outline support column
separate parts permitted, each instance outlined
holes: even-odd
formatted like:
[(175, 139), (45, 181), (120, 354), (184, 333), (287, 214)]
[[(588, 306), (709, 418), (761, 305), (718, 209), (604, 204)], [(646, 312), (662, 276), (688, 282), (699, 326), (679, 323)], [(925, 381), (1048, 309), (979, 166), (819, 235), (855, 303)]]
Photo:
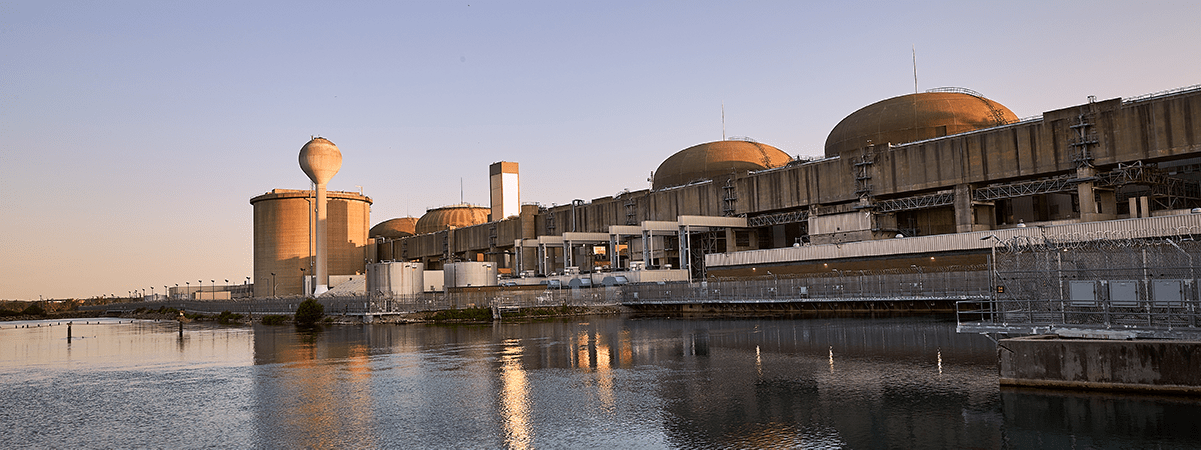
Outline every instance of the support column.
[(1111, 189), (1099, 189), (1094, 191), (1097, 198), (1097, 213), (1104, 218), (1112, 219), (1116, 217), (1117, 206), (1116, 205), (1116, 192)]
[(1139, 215), (1138, 202), (1138, 198), (1134, 197), (1128, 198), (1129, 210), (1129, 218), (1136, 218), (1140, 217)]
[(564, 266), (567, 267), (575, 266), (574, 249), (570, 241), (564, 241), (563, 245), (565, 262)]
[(610, 234), (609, 254), (610, 260), (610, 271), (615, 271), (620, 270), (620, 264), (619, 266), (620, 258), (618, 253), (619, 241), (618, 235)]
[(650, 269), (652, 264), (651, 263), (652, 253), (650, 248), (650, 244), (652, 237), (652, 233), (644, 229), (642, 232), (643, 257), (644, 269)]
[[(1113, 219), (1113, 207), (1108, 212), (1103, 206), (1099, 205), (1096, 197), (1097, 193), (1095, 183), (1091, 181), (1077, 184), (1077, 196), (1080, 213), (1080, 220), (1083, 222), (1090, 222)], [(1096, 174), (1096, 169), (1092, 167), (1084, 166), (1077, 169), (1077, 178), (1093, 178)]]
[(1139, 197), (1140, 203), (1140, 217), (1152, 217), (1149, 202), (1149, 197), (1145, 196)]
[(690, 263), (690, 253), (689, 230), (687, 225), (685, 225), (680, 227), (679, 240), (680, 269), (689, 269)]
[(956, 232), (961, 233), (973, 231), (972, 196), (970, 185), (966, 184), (960, 184), (955, 186), (954, 191), (954, 213), (956, 228)]

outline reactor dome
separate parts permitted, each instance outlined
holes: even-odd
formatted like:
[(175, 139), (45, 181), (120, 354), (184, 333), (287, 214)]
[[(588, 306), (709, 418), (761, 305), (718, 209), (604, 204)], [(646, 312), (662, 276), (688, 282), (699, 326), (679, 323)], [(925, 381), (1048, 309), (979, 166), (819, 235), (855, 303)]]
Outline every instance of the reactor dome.
[(419, 219), (412, 217), (404, 217), (391, 219), (380, 223), (372, 227), (369, 232), (369, 236), (373, 238), (397, 239), (415, 235), (415, 226)]
[(869, 144), (898, 144), (929, 139), (1012, 123), (1018, 120), (1015, 114), (1006, 107), (971, 90), (960, 88), (936, 88), (923, 93), (904, 95), (880, 101), (859, 109), (845, 118), (832, 129), (825, 143), (825, 155), (829, 157), (838, 156), (842, 151), (862, 148)]
[(433, 233), (451, 228), (458, 228), (487, 223), (491, 209), (468, 204), (458, 204), (429, 210), (415, 223), (415, 234), (422, 234)]
[(726, 140), (700, 144), (681, 150), (665, 160), (653, 174), (653, 190), (687, 184), (694, 181), (712, 179), (719, 176), (740, 171), (760, 170), (782, 166), (791, 161), (791, 157), (779, 149), (769, 145), (741, 140)]

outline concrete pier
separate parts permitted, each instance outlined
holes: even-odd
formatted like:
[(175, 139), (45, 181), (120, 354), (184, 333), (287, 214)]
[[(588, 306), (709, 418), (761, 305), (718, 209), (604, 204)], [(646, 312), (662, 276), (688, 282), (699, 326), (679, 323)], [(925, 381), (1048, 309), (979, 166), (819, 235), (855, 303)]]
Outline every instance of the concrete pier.
[(1076, 339), (1067, 339), (1056, 336), (1029, 336), (999, 341), (1000, 385), (1068, 389), (1078, 389), (1201, 395), (1201, 341)]

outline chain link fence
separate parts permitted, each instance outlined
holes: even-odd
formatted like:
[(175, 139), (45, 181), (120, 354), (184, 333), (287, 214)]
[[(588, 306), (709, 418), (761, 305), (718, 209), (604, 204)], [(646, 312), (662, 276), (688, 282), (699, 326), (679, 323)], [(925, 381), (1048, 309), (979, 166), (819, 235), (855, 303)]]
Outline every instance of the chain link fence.
[(993, 294), (987, 300), (960, 302), (958, 306), (960, 329), (964, 332), (998, 332), (1016, 334), (1035, 334), (1058, 328), (1102, 330), (1120, 330), (1132, 336), (1159, 337), (1181, 337), (1197, 333), (1199, 299), (1196, 261), (1201, 254), (1201, 243), (1192, 239), (1192, 235), (1147, 239), (1099, 239), (1079, 241), (1057, 241), (1020, 236), (1004, 241), (999, 240), (994, 248)]
[[(599, 287), (586, 289), (550, 288), (510, 290), (493, 289), (473, 291), (428, 293), (400, 296), (367, 295), (334, 297), (324, 296), (318, 299), (327, 315), (350, 315), (404, 313), (485, 307), (518, 308), (564, 306), (610, 306), (619, 304), (623, 294), (623, 287)], [(142, 308), (157, 310), (164, 307), (192, 312), (216, 314), (225, 311), (258, 315), (278, 314), (283, 315), (294, 314), (298, 305), (306, 299), (302, 296), (232, 300), (200, 301), (162, 301), (123, 303), (92, 307), (81, 309), (122, 311), (126, 312)]]
[(697, 283), (675, 282), (626, 286), (622, 304), (685, 304), (767, 302), (799, 302), (861, 300), (951, 299), (982, 298), (989, 296), (990, 286), (986, 265), (977, 266), (913, 267), (902, 269), (847, 271), (832, 271), (828, 273), (779, 276), (769, 275), (751, 279), (718, 279)]
[[(988, 297), (990, 286), (986, 265), (928, 268), (916, 267), (876, 271), (833, 271), (829, 273), (781, 276), (768, 275), (750, 279), (713, 279), (703, 282), (668, 282), (586, 287), (494, 287), (410, 295), (387, 296), (383, 294), (335, 297), (324, 296), (319, 299), (327, 314), (388, 314), (484, 307), (493, 308), (511, 308), (674, 304), (852, 301), (958, 299)], [(188, 311), (215, 314), (225, 311), (258, 315), (275, 314), (293, 314), (303, 297), (302, 296), (208, 301), (163, 301), (114, 304), (93, 308), (128, 311), (141, 307), (152, 310), (167, 307)]]

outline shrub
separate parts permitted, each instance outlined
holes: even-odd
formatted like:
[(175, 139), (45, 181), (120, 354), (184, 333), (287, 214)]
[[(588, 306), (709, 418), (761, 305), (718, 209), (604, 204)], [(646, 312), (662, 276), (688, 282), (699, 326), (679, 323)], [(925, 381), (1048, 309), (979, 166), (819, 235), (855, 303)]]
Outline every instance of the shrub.
[(288, 316), (284, 315), (267, 315), (262, 317), (262, 323), (265, 325), (281, 325), (285, 323), (289, 318)]
[(297, 325), (306, 326), (311, 326), (317, 323), (324, 315), (324, 306), (314, 299), (309, 298), (300, 303), (296, 311), (295, 318)]
[(243, 314), (236, 314), (226, 310), (221, 313), (218, 317), (218, 321), (220, 324), (227, 325), (239, 321), (243, 318)]
[(44, 316), (46, 313), (44, 309), (39, 305), (37, 303), (33, 303), (27, 307), (21, 313), (25, 315), (38, 316)]

